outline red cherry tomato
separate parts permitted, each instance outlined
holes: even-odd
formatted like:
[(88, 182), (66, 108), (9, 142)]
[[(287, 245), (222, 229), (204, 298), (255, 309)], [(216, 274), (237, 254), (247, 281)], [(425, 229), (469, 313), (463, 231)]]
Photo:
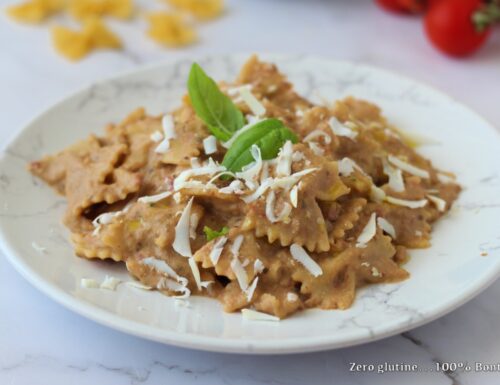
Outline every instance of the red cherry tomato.
[(473, 15), (482, 5), (482, 0), (442, 0), (434, 3), (430, 8), (425, 16), (424, 24), (426, 32), (429, 38), (436, 47), (447, 54), (454, 56), (465, 56), (474, 52), (483, 45), (491, 32), (491, 28), (487, 28), (483, 31), (478, 31), (472, 20)]
[(422, 0), (375, 0), (379, 5), (385, 9), (393, 12), (402, 13), (416, 13), (420, 12), (424, 10), (426, 1)]

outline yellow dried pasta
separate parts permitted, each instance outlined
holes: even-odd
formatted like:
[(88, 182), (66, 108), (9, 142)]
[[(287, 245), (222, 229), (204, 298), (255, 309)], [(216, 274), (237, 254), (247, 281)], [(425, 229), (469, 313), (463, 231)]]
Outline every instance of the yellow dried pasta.
[(75, 19), (82, 20), (94, 17), (111, 16), (120, 19), (129, 19), (133, 14), (133, 0), (69, 0), (69, 12)]
[(224, 0), (165, 0), (168, 4), (177, 8), (184, 11), (188, 12), (197, 18), (203, 20), (212, 19), (217, 17), (221, 15), (224, 9)]
[(49, 17), (63, 10), (65, 5), (65, 0), (31, 0), (20, 4), (9, 6), (6, 11), (9, 16), (13, 19), (20, 22), (34, 24), (39, 23), (45, 20)]
[(153, 40), (162, 45), (169, 47), (180, 47), (192, 44), (197, 40), (197, 35), (194, 29), (179, 13), (154, 12), (147, 15), (149, 26), (147, 33)]
[(100, 19), (92, 18), (84, 21), (83, 31), (75, 31), (69, 28), (61, 26), (55, 26), (52, 30), (52, 39), (57, 52), (68, 59), (74, 61), (79, 60), (87, 55), (92, 51), (96, 49), (119, 49), (123, 46), (120, 40), (111, 30), (110, 31)]

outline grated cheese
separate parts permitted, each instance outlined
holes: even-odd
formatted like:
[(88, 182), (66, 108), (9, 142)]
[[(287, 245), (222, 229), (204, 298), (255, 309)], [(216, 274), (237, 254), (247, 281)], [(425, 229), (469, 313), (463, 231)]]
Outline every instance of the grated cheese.
[(299, 297), (298, 296), (296, 293), (290, 292), (288, 293), (287, 294), (287, 301), (292, 302), (293, 302), (297, 301)]
[(100, 288), (113, 291), (117, 289), (116, 288), (121, 282), (121, 280), (111, 276), (106, 275), (104, 281), (100, 284)]
[(181, 299), (186, 298), (190, 296), (191, 292), (187, 286), (187, 281), (184, 285), (184, 283), (180, 283), (168, 278), (164, 277), (159, 281), (157, 285), (157, 289), (165, 289), (176, 292), (180, 292), (183, 294), (173, 297), (176, 298)]
[(238, 258), (235, 256), (232, 260), (230, 264), (230, 266), (232, 270), (235, 275), (239, 285), (242, 291), (246, 291), (248, 287), (248, 278), (245, 270)]
[(286, 202), (283, 205), (282, 209), (278, 215), (275, 215), (275, 192), (271, 191), (268, 195), (266, 199), (266, 204), (265, 211), (267, 219), (272, 223), (284, 221), (288, 218), (292, 210), (291, 205)]
[(324, 151), (317, 143), (313, 142), (308, 142), (308, 145), (311, 150), (312, 150), (315, 155), (320, 156), (324, 155)]
[(200, 218), (197, 213), (193, 213), (190, 217), (190, 235), (189, 235), (191, 239), (195, 239), (196, 237), (196, 229), (197, 229)]
[(340, 175), (346, 177), (350, 175), (354, 172), (355, 169), (357, 169), (364, 173), (360, 166), (358, 166), (356, 162), (350, 158), (346, 157), (345, 157), (338, 162), (338, 171)]
[(192, 203), (194, 198), (192, 197), (182, 212), (181, 216), (175, 228), (175, 238), (172, 246), (175, 251), (181, 255), (185, 257), (192, 257), (192, 254), (190, 242), (190, 223)]
[(290, 252), (292, 256), (295, 260), (303, 265), (312, 275), (316, 277), (320, 276), (323, 272), (321, 268), (309, 255), (304, 249), (303, 247), (295, 243), (290, 246)]
[(160, 131), (156, 131), (150, 135), (150, 139), (154, 142), (159, 142), (163, 139), (163, 135)]
[(256, 144), (252, 145), (250, 150), (251, 154), (255, 161), (251, 163), (243, 168), (241, 172), (236, 172), (236, 177), (244, 180), (246, 185), (251, 189), (254, 189), (256, 186), (255, 181), (258, 177), (261, 171), (263, 164), (260, 148)]
[(45, 254), (47, 250), (47, 248), (42, 246), (37, 243), (33, 241), (31, 244), (32, 248), (36, 251), (42, 254)]
[(209, 155), (217, 152), (217, 141), (215, 136), (211, 135), (210, 135), (203, 140), (204, 151), (206, 155)]
[(303, 142), (310, 142), (315, 140), (318, 138), (323, 138), (325, 144), (330, 144), (332, 139), (330, 135), (329, 135), (325, 132), (319, 129), (316, 129), (312, 131), (304, 138)]
[(155, 195), (139, 197), (138, 202), (145, 203), (155, 203), (160, 201), (168, 197), (173, 194), (169, 191), (167, 191)]
[(227, 241), (227, 237), (223, 236), (217, 239), (213, 245), (212, 249), (209, 255), (210, 260), (211, 260), (213, 265), (216, 266), (220, 257), (221, 254)]
[(386, 194), (384, 190), (373, 184), (372, 184), (370, 192), (370, 199), (375, 202), (379, 203), (385, 200), (386, 198)]
[(385, 200), (390, 203), (396, 205), (398, 205), (408, 207), (413, 209), (420, 208), (424, 207), (427, 203), (428, 202), (426, 199), (422, 200), (407, 200), (396, 198), (390, 196), (386, 196)]
[(381, 277), (382, 275), (380, 271), (374, 266), (372, 266), (371, 271), (372, 276), (377, 277)]
[(200, 272), (197, 264), (193, 257), (189, 257), (188, 262), (190, 267), (198, 289), (200, 292), (202, 287), (201, 282)]
[(288, 140), (284, 144), (280, 150), (277, 158), (276, 175), (279, 176), (289, 176), (291, 173), (291, 168), (293, 152), (293, 146), (292, 142)]
[(236, 257), (239, 255), (239, 251), (243, 242), (244, 238), (244, 236), (240, 234), (234, 239), (232, 244), (230, 250), (233, 256)]
[(260, 259), (256, 259), (254, 262), (254, 266), (253, 266), (255, 274), (256, 273), (262, 273), (264, 271), (265, 267), (261, 260)]
[(372, 213), (367, 223), (360, 234), (357, 239), (356, 246), (358, 248), (362, 248), (366, 247), (367, 243), (375, 236), (376, 232), (376, 213)]
[(82, 288), (88, 288), (86, 289), (93, 288), (99, 288), (99, 284), (95, 279), (89, 278), (83, 278), (80, 280), (80, 284)]
[(333, 133), (338, 136), (342, 136), (347, 137), (353, 140), (357, 137), (358, 133), (340, 122), (337, 118), (333, 117), (331, 117), (329, 121), (329, 125)]
[(171, 115), (166, 115), (162, 117), (163, 139), (160, 143), (155, 150), (156, 153), (165, 153), (169, 150), (170, 146), (170, 139), (174, 139), (176, 137), (176, 133), (174, 127), (174, 123), (173, 119)]
[(446, 210), (446, 201), (436, 196), (430, 195), (425, 196), (435, 205), (438, 210), (438, 211), (443, 212)]
[(147, 266), (152, 268), (161, 274), (165, 275), (165, 276), (173, 278), (182, 284), (187, 285), (188, 281), (185, 277), (179, 276), (169, 264), (165, 261), (153, 257), (149, 257), (142, 260), (141, 263)]
[(247, 299), (247, 300), (249, 303), (252, 299), (256, 288), (258, 283), (259, 277), (255, 277), (250, 285), (245, 292)]
[(262, 321), (270, 321), (279, 322), (280, 320), (278, 317), (274, 316), (264, 313), (249, 309), (241, 309), (242, 317), (247, 320)]
[(383, 171), (389, 178), (388, 187), (395, 192), (402, 192), (405, 190), (405, 186), (403, 177), (401, 169), (392, 167), (388, 162), (383, 162)]
[(290, 194), (290, 199), (291, 203), (294, 208), (297, 208), (298, 202), (298, 191), (299, 187), (300, 186), (296, 185), (291, 189)]
[(429, 178), (430, 176), (428, 171), (417, 167), (410, 164), (392, 155), (388, 155), (388, 161), (403, 171), (405, 171), (413, 175), (418, 176), (422, 178)]
[(385, 218), (379, 217), (377, 219), (377, 224), (382, 230), (388, 234), (394, 239), (396, 239), (396, 232), (394, 226), (388, 221)]
[(242, 99), (252, 112), (252, 114), (259, 117), (264, 115), (266, 113), (266, 109), (265, 108), (255, 96), (251, 93), (250, 89), (246, 87), (241, 87), (243, 88), (239, 88), (239, 92), (240, 96)]

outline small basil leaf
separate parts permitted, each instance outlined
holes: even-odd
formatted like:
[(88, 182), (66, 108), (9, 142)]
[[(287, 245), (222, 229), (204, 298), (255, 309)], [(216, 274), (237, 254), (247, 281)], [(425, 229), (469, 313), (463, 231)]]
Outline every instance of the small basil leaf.
[(257, 123), (241, 134), (236, 139), (225, 155), (222, 165), (232, 172), (238, 172), (246, 165), (250, 163), (254, 160), (251, 153), (251, 147), (255, 144), (260, 148), (262, 159), (266, 160), (275, 158), (279, 151), (286, 141), (289, 140), (296, 144), (298, 139), (295, 134), (291, 131), (278, 119), (267, 119)]
[(229, 228), (226, 226), (223, 227), (220, 231), (214, 230), (207, 226), (206, 225), (203, 229), (203, 233), (204, 232), (208, 242), (209, 241), (210, 241), (221, 236), (225, 235), (229, 232)]
[(191, 102), (196, 114), (208, 127), (212, 134), (220, 140), (226, 141), (239, 129), (244, 126), (245, 122), (243, 115), (240, 110), (236, 107), (229, 97), (222, 93), (213, 79), (209, 77), (197, 63), (193, 63), (189, 74), (188, 83), (188, 91)]

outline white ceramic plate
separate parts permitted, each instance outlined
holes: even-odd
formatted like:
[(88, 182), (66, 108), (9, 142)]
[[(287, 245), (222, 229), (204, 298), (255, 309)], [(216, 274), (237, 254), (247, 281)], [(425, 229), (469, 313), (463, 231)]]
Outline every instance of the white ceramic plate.
[[(360, 290), (353, 307), (345, 311), (308, 310), (278, 323), (243, 320), (240, 314), (225, 314), (215, 300), (192, 297), (189, 307), (178, 307), (173, 299), (154, 292), (145, 292), (122, 285), (115, 291), (82, 289), (79, 282), (82, 277), (101, 279), (107, 274), (130, 280), (123, 266), (74, 257), (67, 233), (60, 222), (65, 206), (64, 200), (26, 172), (26, 162), (59, 150), (93, 132), (99, 133), (107, 122), (119, 120), (135, 107), (143, 105), (152, 113), (166, 112), (176, 106), (185, 90), (186, 78), (191, 62), (187, 60), (144, 69), (93, 85), (53, 106), (27, 126), (7, 148), (0, 161), (0, 243), (6, 255), (19, 272), (38, 288), (63, 305), (91, 319), (119, 330), (168, 344), (214, 351), (254, 353), (288, 353), (337, 348), (371, 341), (408, 330), (441, 316), (472, 298), (496, 279), (500, 271), (500, 239), (498, 229), (500, 214), (500, 140), (496, 131), (485, 121), (465, 107), (439, 92), (408, 79), (377, 69), (361, 65), (301, 56), (267, 56), (263, 59), (275, 60), (303, 95), (313, 98), (331, 100), (348, 95), (369, 99), (382, 106), (390, 121), (407, 130), (433, 139), (434, 143), (423, 146), (420, 151), (442, 168), (456, 173), (459, 181), (465, 188), (454, 210), (435, 227), (432, 248), (411, 252), (412, 258), (406, 267), (411, 273), (411, 278), (399, 284), (376, 285)], [(246, 56), (232, 55), (205, 58), (197, 61), (216, 79), (233, 79)], [(42, 254), (32, 247), (32, 242), (47, 249)]]

